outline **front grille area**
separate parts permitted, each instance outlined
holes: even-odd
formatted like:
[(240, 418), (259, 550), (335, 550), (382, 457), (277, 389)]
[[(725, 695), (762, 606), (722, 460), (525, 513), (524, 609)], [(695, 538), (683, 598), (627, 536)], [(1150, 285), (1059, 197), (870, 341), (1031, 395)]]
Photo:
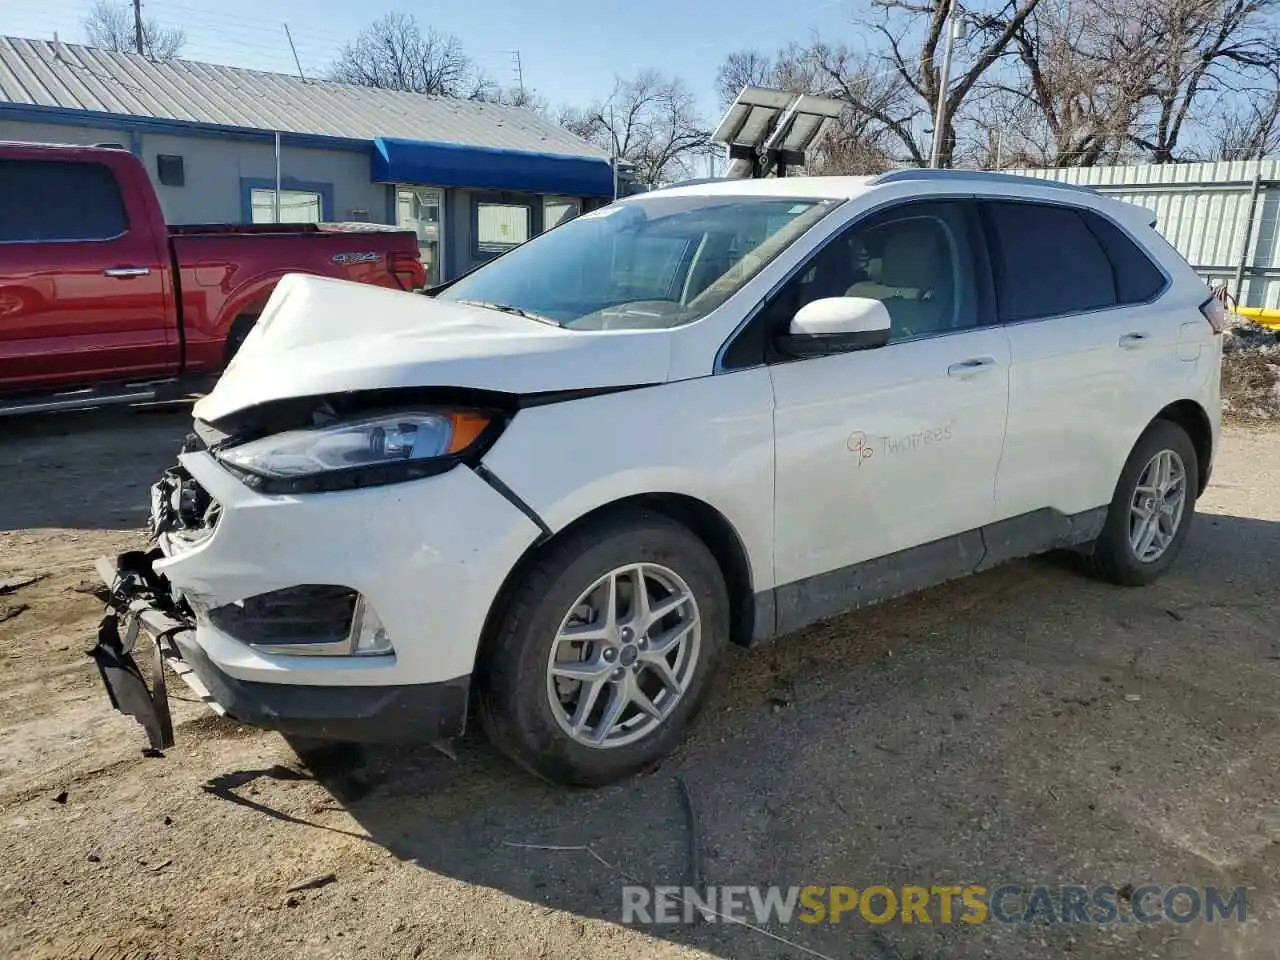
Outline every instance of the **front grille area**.
[(338, 644), (348, 640), (358, 596), (356, 592), (348, 588), (331, 585), (302, 585), (253, 596), (242, 601), (215, 608), (208, 615), (213, 626), (243, 643), (256, 645), (299, 644)]

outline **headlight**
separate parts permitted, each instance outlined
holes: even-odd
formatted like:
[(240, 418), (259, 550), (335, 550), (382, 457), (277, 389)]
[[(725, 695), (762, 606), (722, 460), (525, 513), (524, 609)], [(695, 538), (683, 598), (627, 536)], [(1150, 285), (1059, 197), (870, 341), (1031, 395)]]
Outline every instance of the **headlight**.
[[(294, 490), (327, 489), (416, 478), (453, 466), (454, 458), (471, 447), (493, 421), (489, 415), (473, 411), (421, 411), (379, 414), (316, 428), (291, 430), (221, 450), (217, 455), (223, 463), (260, 481), (255, 486)], [(342, 477), (348, 482), (327, 482)]]

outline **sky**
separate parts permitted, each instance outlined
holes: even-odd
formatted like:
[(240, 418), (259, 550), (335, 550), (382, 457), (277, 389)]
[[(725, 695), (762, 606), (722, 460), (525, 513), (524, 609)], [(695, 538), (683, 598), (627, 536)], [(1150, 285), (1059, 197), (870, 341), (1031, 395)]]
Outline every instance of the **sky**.
[[(867, 6), (865, 0), (625, 0), (455, 0), (428, 5), (371, 0), (144, 0), (143, 15), (185, 29), (187, 40), (183, 58), (282, 72), (296, 73), (283, 25), (287, 22), (305, 73), (320, 76), (344, 44), (375, 18), (391, 10), (414, 14), (422, 24), (459, 37), (468, 55), (498, 83), (515, 84), (515, 51), (519, 51), (525, 84), (557, 106), (566, 103), (585, 104), (609, 94), (615, 77), (652, 67), (684, 78), (696, 95), (708, 123), (719, 120), (720, 107), (713, 88), (716, 68), (730, 51), (753, 47), (771, 52), (787, 40), (806, 40), (815, 29), (826, 38), (860, 46), (852, 18)], [(77, 42), (85, 40), (81, 23), (93, 0), (0, 0), (0, 34)]]

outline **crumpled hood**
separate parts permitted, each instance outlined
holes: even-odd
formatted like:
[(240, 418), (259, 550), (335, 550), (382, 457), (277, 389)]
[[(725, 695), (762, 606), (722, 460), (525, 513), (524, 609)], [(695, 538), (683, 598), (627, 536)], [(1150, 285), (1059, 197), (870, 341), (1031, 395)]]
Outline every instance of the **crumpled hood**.
[(291, 273), (280, 281), (255, 327), (211, 393), (196, 403), (194, 414), (207, 422), (267, 401), (342, 392), (416, 386), (453, 386), (522, 394), (558, 390), (599, 388), (664, 382), (669, 374), (671, 341), (664, 331), (571, 331), (515, 315), (347, 281)]

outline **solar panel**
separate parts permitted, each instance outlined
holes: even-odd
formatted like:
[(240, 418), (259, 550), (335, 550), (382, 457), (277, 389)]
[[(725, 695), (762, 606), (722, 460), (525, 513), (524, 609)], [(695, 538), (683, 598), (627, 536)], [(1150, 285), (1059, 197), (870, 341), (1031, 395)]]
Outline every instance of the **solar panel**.
[(741, 91), (714, 132), (711, 141), (725, 145), (730, 163), (728, 173), (730, 177), (763, 177), (769, 174), (784, 175), (787, 167), (804, 165), (806, 152), (823, 134), (844, 109), (844, 103), (834, 98), (793, 93), (774, 89), (747, 86)]

